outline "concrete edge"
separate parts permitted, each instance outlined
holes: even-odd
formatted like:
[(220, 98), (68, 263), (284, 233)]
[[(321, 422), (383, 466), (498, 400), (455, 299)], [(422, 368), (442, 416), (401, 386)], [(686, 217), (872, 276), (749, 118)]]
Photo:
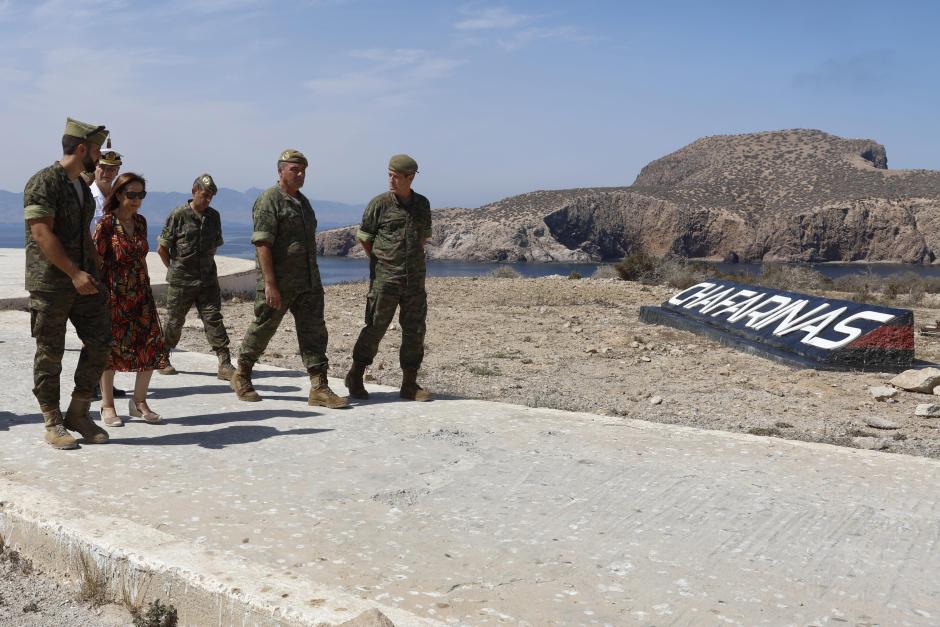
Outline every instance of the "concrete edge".
[(218, 555), (158, 530), (127, 520), (82, 512), (79, 503), (66, 505), (55, 495), (18, 485), (7, 477), (0, 477), (0, 540), (44, 570), (80, 582), (90, 577), (97, 578), (111, 601), (144, 607), (157, 598), (178, 609), (181, 625), (216, 625), (280, 627), (336, 625), (355, 618), (367, 610), (378, 609), (398, 627), (443, 625), (396, 608), (357, 598), (336, 590), (268, 570), (242, 559)]

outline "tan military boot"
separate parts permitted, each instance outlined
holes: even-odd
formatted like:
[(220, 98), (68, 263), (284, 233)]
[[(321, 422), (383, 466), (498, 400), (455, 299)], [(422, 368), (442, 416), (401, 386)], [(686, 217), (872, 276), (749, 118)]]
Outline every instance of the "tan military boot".
[(230, 354), (228, 350), (223, 349), (218, 351), (217, 354), (219, 365), (217, 373), (217, 378), (220, 380), (230, 381), (235, 371), (235, 369), (230, 360)]
[(349, 407), (348, 399), (337, 395), (329, 388), (328, 383), (326, 369), (310, 371), (310, 390), (308, 400), (308, 405), (315, 406), (321, 406), (334, 409)]
[(235, 392), (239, 401), (256, 402), (261, 400), (260, 396), (254, 389), (251, 380), (251, 373), (253, 364), (239, 360), (237, 369), (235, 370), (230, 379), (230, 385)]
[(429, 401), (433, 397), (430, 393), (417, 384), (416, 380), (417, 376), (417, 369), (403, 369), (403, 377), (400, 392), (400, 397), (404, 399), (418, 401)]
[(61, 412), (59, 408), (49, 409), (44, 408), (42, 412), (46, 430), (45, 437), (45, 441), (54, 448), (62, 450), (75, 449), (79, 448), (78, 443), (66, 430)]
[(344, 383), (348, 390), (350, 397), (357, 399), (365, 400), (369, 398), (369, 394), (364, 386), (363, 379), (364, 373), (367, 366), (354, 360), (352, 366), (345, 378)]
[(73, 396), (64, 418), (65, 427), (69, 430), (77, 432), (81, 434), (86, 443), (95, 444), (102, 444), (108, 442), (109, 438), (108, 434), (104, 429), (97, 425), (90, 419), (89, 414), (91, 399)]

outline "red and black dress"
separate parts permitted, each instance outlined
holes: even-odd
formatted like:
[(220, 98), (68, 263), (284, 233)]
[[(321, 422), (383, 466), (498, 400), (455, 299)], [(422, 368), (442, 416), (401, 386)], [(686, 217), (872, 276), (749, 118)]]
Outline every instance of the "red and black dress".
[(140, 213), (134, 216), (134, 235), (129, 237), (113, 212), (105, 215), (97, 226), (93, 237), (98, 252), (102, 260), (102, 279), (109, 292), (108, 300), (113, 340), (107, 368), (115, 371), (132, 372), (165, 368), (169, 363), (168, 354), (166, 350), (148, 274), (146, 258), (149, 250), (146, 219)]

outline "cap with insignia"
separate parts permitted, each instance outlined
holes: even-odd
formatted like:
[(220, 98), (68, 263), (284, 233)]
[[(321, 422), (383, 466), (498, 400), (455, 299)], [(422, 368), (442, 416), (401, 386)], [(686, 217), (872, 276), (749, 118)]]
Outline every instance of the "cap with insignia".
[(410, 175), (418, 172), (418, 164), (413, 158), (406, 154), (399, 154), (391, 157), (388, 165), (388, 169), (401, 174)]
[(122, 166), (122, 155), (118, 152), (112, 149), (111, 138), (108, 136), (106, 147), (101, 148), (101, 155), (99, 161), (99, 165), (116, 166)]
[(100, 147), (105, 141), (109, 133), (103, 125), (96, 126), (69, 118), (67, 118), (64, 134), (88, 141), (97, 145)]
[(300, 151), (292, 149), (285, 149), (280, 155), (277, 162), (285, 162), (301, 164), (305, 167), (308, 167), (308, 162), (305, 156)]
[(212, 177), (208, 173), (204, 173), (195, 179), (193, 186), (195, 188), (205, 190), (214, 195), (218, 194), (218, 189)]

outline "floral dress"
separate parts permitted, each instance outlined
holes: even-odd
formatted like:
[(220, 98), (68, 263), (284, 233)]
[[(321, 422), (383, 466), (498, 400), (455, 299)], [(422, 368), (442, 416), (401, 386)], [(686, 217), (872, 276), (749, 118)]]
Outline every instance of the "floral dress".
[(113, 340), (107, 368), (118, 371), (131, 372), (164, 368), (169, 362), (148, 274), (146, 259), (149, 250), (146, 219), (140, 213), (134, 216), (134, 235), (129, 237), (113, 212), (104, 216), (97, 226), (94, 235), (94, 241), (102, 262), (102, 279), (109, 292), (108, 300)]

